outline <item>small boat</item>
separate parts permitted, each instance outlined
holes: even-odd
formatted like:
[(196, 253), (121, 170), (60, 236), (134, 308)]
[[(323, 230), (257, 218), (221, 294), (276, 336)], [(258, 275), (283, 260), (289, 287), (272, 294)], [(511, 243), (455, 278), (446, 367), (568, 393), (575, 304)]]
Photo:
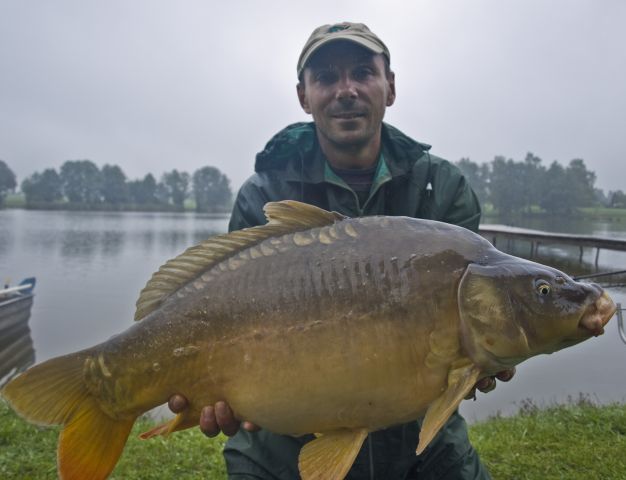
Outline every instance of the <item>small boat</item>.
[(28, 323), (34, 296), (35, 277), (24, 279), (19, 285), (12, 287), (6, 285), (0, 289), (0, 386), (13, 376), (34, 363), (35, 354), (30, 329)]

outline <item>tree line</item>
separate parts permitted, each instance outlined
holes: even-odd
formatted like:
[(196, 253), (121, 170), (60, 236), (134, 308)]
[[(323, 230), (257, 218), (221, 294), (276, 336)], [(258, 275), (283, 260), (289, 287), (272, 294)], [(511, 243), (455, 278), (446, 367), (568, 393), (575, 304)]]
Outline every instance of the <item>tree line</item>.
[(565, 167), (555, 160), (548, 166), (544, 165), (542, 159), (529, 152), (523, 160), (517, 161), (497, 155), (490, 163), (477, 164), (466, 157), (455, 163), (462, 171), (479, 198), (482, 205), (491, 204), (493, 208), (503, 215), (535, 211), (539, 210), (552, 214), (571, 214), (581, 207), (602, 206), (613, 208), (626, 208), (626, 196), (621, 190), (611, 191), (606, 195), (601, 189), (595, 188), (596, 174), (592, 171), (588, 170), (583, 159), (573, 159)]
[[(22, 181), (21, 188), (28, 206), (43, 208), (78, 208), (164, 210), (183, 210), (186, 199), (193, 199), (198, 212), (224, 211), (230, 209), (232, 197), (229, 179), (215, 167), (205, 166), (195, 171), (192, 175), (175, 169), (164, 174), (158, 183), (150, 172), (143, 179), (129, 180), (118, 165), (104, 165), (100, 170), (91, 160), (69, 160), (62, 165), (59, 172), (52, 168), (37, 172)], [(584, 160), (574, 159), (564, 166), (556, 161), (547, 166), (534, 154), (528, 153), (524, 160), (518, 161), (498, 155), (489, 163), (476, 163), (465, 157), (455, 163), (463, 172), (483, 205), (489, 204), (499, 213), (504, 215), (541, 210), (551, 214), (570, 214), (582, 207), (600, 205), (612, 208), (626, 208), (626, 194), (622, 190), (610, 191), (606, 194), (595, 186), (596, 174), (586, 168)], [(0, 207), (6, 195), (17, 187), (16, 177), (7, 164), (0, 159)]]
[[(129, 180), (118, 165), (105, 165), (100, 169), (91, 160), (68, 160), (63, 164), (58, 172), (53, 167), (34, 173), (21, 182), (21, 189), (28, 207), (35, 208), (63, 208), (129, 210), (169, 210), (182, 211), (185, 207), (185, 200), (192, 199), (195, 203), (195, 209), (199, 212), (212, 212), (229, 210), (232, 202), (232, 192), (229, 178), (215, 167), (205, 166), (195, 171), (193, 175), (175, 170), (164, 173), (158, 182), (152, 174), (148, 173), (143, 179)], [(1, 206), (7, 193), (14, 191), (17, 185), (16, 177), (4, 161), (0, 161), (0, 204)]]

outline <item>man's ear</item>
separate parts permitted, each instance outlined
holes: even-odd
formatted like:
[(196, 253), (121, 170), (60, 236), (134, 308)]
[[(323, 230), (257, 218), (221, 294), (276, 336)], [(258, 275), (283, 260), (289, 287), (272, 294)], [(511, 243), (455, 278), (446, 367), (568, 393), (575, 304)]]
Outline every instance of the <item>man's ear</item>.
[(296, 86), (297, 90), (297, 93), (300, 104), (302, 108), (307, 114), (311, 113), (306, 96), (304, 83), (303, 82), (299, 82)]
[(389, 88), (387, 93), (386, 106), (388, 107), (393, 105), (395, 101), (396, 96), (395, 79), (395, 74), (393, 71), (389, 71), (387, 75), (387, 80)]

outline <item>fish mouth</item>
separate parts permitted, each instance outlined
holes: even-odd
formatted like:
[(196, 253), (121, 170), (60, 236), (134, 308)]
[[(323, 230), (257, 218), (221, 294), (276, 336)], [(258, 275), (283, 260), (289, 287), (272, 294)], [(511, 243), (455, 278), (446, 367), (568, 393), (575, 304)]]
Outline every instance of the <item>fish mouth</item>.
[(615, 313), (617, 309), (616, 305), (607, 293), (603, 292), (601, 296), (592, 304), (588, 307), (578, 323), (578, 328), (588, 335), (597, 336), (604, 334), (604, 327)]

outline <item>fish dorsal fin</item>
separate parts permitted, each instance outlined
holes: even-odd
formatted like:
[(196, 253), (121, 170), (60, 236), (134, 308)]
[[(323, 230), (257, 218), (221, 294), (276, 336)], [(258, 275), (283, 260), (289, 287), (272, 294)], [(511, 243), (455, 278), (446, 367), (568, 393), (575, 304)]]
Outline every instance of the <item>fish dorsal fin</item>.
[(366, 429), (346, 429), (325, 433), (303, 446), (300, 452), (298, 466), (302, 480), (337, 480), (342, 479), (346, 476), (354, 461), (368, 433)]
[(188, 249), (180, 255), (166, 262), (151, 278), (141, 292), (136, 304), (135, 321), (140, 320), (160, 306), (164, 300), (180, 288), (220, 262), (243, 250), (269, 238), (312, 228), (326, 226), (347, 218), (337, 212), (330, 212), (317, 207), (296, 201), (269, 202), (263, 207), (268, 223), (263, 225), (212, 237), (201, 243)]

